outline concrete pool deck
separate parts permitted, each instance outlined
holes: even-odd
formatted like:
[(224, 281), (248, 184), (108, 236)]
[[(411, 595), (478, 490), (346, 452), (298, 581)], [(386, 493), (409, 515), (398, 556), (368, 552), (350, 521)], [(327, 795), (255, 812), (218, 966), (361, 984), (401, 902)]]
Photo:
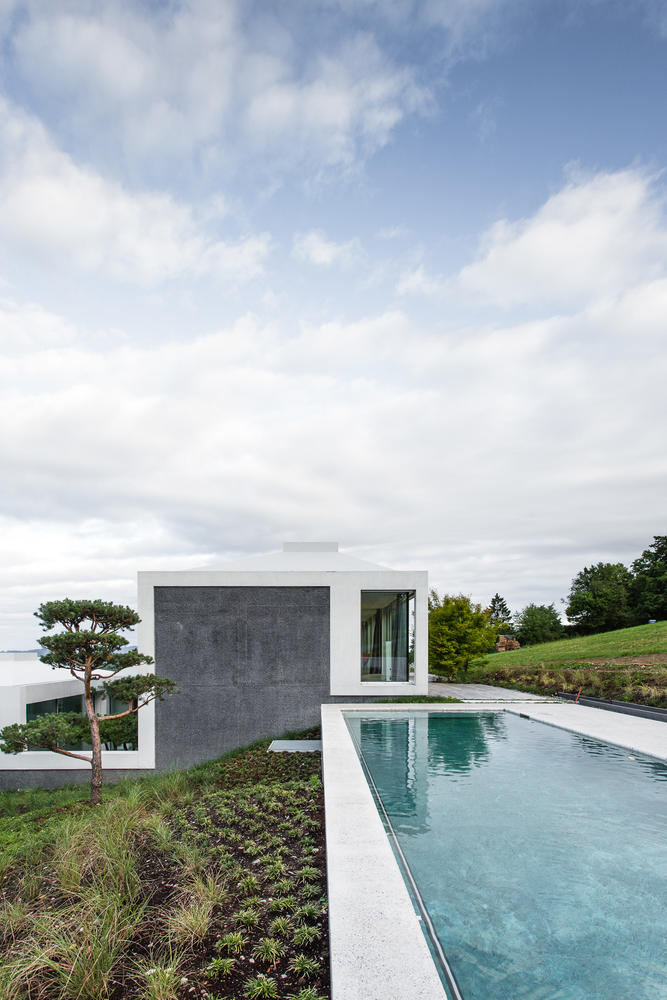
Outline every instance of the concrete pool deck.
[(573, 704), (528, 697), (504, 700), (474, 700), (459, 704), (329, 704), (321, 707), (329, 905), (332, 1000), (446, 1000), (446, 994), (430, 952), (427, 941), (371, 793), (344, 718), (344, 713), (450, 712), (506, 711), (667, 762), (667, 724)]
[(554, 700), (552, 697), (539, 695), (502, 687), (482, 684), (469, 684), (445, 682), (435, 682), (429, 681), (428, 692), (429, 696), (448, 697), (454, 697), (464, 701), (491, 701), (495, 702), (534, 701), (550, 702)]

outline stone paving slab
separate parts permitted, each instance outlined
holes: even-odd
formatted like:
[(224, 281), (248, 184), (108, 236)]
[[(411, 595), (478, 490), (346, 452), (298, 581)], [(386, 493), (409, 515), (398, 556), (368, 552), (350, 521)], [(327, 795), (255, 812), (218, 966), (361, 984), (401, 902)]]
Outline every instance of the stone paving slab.
[[(323, 761), (331, 966), (331, 1000), (448, 1000), (430, 953), (426, 938), (391, 847), (344, 719), (341, 705), (326, 704), (321, 707), (323, 736), (326, 749)], [(396, 704), (378, 707), (393, 710), (405, 707)], [(365, 704), (362, 709), (374, 711), (376, 706)]]
[(322, 750), (322, 740), (275, 740), (268, 746), (268, 751), (277, 752), (318, 752)]
[(522, 701), (553, 702), (553, 698), (501, 687), (481, 684), (466, 684), (429, 682), (428, 687), (429, 695), (444, 697), (455, 697), (465, 701)]

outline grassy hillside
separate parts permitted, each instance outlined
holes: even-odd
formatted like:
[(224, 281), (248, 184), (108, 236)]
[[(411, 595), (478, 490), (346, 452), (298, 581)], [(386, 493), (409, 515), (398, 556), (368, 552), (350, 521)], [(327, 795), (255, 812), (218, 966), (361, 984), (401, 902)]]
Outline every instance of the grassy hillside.
[(559, 690), (576, 692), (582, 687), (582, 694), (667, 707), (667, 621), (578, 638), (542, 644), (518, 650), (489, 655), (482, 660), (474, 661), (466, 674), (456, 679), (460, 681), (488, 683), (541, 694), (554, 694)]
[(667, 663), (667, 620), (653, 625), (645, 625), (592, 635), (586, 637), (566, 639), (493, 655), (493, 660), (502, 658), (503, 664), (509, 666), (531, 665), (536, 663), (569, 662), (580, 662), (592, 659), (615, 659), (621, 657), (631, 657), (639, 663), (652, 661), (643, 658), (663, 655)]
[(105, 788), (102, 805), (92, 810), (85, 801), (89, 789), (0, 793), (0, 1000), (183, 1000), (267, 997), (322, 1000), (329, 996), (328, 942), (320, 769), (320, 754), (267, 753), (267, 741), (190, 771), (125, 781)]

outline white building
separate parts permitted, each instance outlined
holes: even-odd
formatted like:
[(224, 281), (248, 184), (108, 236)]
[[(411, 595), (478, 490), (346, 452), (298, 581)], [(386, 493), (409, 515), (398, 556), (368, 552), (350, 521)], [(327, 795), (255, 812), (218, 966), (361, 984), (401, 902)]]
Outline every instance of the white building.
[[(427, 618), (428, 584), (426, 571), (395, 571), (342, 553), (336, 543), (285, 543), (282, 551), (211, 569), (138, 573), (138, 650), (155, 658), (155, 673), (176, 680), (179, 693), (140, 711), (137, 751), (105, 751), (104, 767), (120, 775), (121, 770), (186, 767), (262, 738), (317, 725), (322, 702), (367, 700), (396, 695), (427, 694)], [(29, 704), (79, 695), (80, 683), (39, 663), (35, 656), (25, 675), (19, 662), (6, 675), (3, 722), (26, 721)], [(18, 756), (0, 756), (0, 782), (9, 788), (7, 772), (38, 770), (43, 784), (46, 772), (60, 772), (59, 783), (73, 778), (80, 769), (77, 762), (49, 752), (30, 751)]]

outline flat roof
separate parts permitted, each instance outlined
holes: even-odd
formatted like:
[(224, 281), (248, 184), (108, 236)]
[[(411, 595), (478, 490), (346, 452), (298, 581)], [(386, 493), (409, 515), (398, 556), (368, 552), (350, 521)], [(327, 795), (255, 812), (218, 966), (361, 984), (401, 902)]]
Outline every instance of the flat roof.
[(238, 560), (217, 563), (197, 568), (201, 571), (233, 572), (238, 571), (308, 572), (367, 571), (387, 571), (387, 567), (340, 552), (337, 548), (293, 548), (276, 552), (248, 557)]

